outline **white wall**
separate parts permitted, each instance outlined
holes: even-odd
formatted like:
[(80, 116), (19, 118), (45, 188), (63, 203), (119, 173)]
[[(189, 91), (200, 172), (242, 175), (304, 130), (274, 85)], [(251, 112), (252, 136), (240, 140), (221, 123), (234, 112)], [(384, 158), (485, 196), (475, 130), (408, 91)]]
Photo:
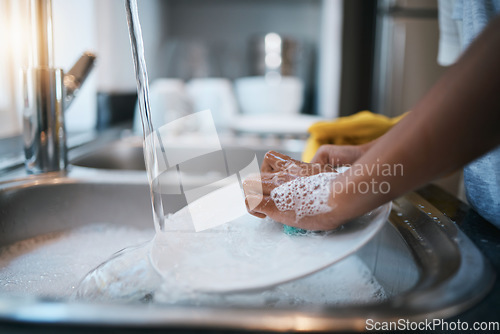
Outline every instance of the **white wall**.
[[(95, 8), (95, 3), (100, 1), (62, 0), (53, 0), (53, 5), (54, 60), (55, 66), (63, 68), (66, 73), (85, 50), (96, 52), (97, 48)], [(86, 130), (95, 127), (97, 115), (96, 109), (97, 76), (93, 71), (90, 75), (65, 115), (66, 129), (68, 132)]]
[[(0, 44), (3, 50), (0, 56), (0, 138), (21, 133), (21, 111), (19, 107), (21, 97), (20, 86), (20, 73), (22, 68), (27, 66), (28, 52), (26, 48), (29, 44), (28, 37), (28, 0), (0, 0)], [(85, 50), (96, 51), (96, 45), (94, 1), (64, 0), (53, 0), (53, 29), (55, 61), (55, 66), (68, 70)], [(95, 126), (96, 118), (96, 74), (91, 74), (66, 114), (66, 127), (69, 132), (91, 129)]]
[(19, 73), (13, 65), (13, 61), (16, 57), (16, 39), (18, 39), (11, 23), (14, 11), (8, 0), (0, 0), (0, 45), (2, 48), (2, 52), (0, 52), (0, 138), (5, 137), (12, 136), (20, 133), (20, 121), (17, 116), (15, 105), (14, 76)]
[[(54, 64), (67, 72), (85, 50), (97, 53), (96, 67), (90, 75), (70, 107), (66, 112), (66, 127), (68, 132), (80, 131), (94, 128), (97, 116), (96, 97), (98, 89), (107, 92), (134, 92), (136, 89), (123, 0), (94, 0), (90, 1), (70, 0), (53, 0)], [(27, 26), (21, 19), (28, 17), (27, 0), (0, 0), (0, 44), (6, 52), (0, 53), (0, 137), (21, 133), (21, 116), (15, 102), (20, 99), (14, 95), (19, 93), (19, 71), (27, 63), (19, 59), (19, 53), (28, 53), (19, 46), (26, 43), (26, 36), (19, 36), (19, 26)], [(153, 53), (150, 49), (155, 47), (155, 32), (153, 26), (159, 24), (154, 18), (159, 17), (161, 13), (155, 9), (157, 1), (139, 1), (139, 7), (146, 38), (147, 53)]]
[[(99, 59), (96, 70), (98, 78), (98, 91), (110, 93), (132, 93), (136, 91), (136, 84), (126, 18), (125, 3), (123, 0), (95, 0), (95, 12), (97, 32), (98, 58)], [(159, 9), (160, 3), (158, 0), (138, 1), (139, 14), (143, 33), (146, 60), (148, 64), (148, 71), (154, 75), (155, 71), (155, 61), (161, 33), (161, 26), (162, 13)]]

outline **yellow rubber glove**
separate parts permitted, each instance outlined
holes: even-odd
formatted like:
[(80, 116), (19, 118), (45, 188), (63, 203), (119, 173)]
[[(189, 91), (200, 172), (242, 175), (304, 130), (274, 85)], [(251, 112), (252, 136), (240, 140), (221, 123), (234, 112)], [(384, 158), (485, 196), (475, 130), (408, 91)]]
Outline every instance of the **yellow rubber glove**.
[(350, 116), (342, 117), (332, 121), (324, 121), (313, 124), (308, 130), (310, 135), (301, 159), (306, 162), (310, 162), (313, 157), (320, 146), (325, 144), (344, 145), (360, 145), (371, 141), (381, 136), (406, 115), (406, 114), (393, 118), (390, 118), (379, 114), (375, 114), (369, 111), (362, 111)]

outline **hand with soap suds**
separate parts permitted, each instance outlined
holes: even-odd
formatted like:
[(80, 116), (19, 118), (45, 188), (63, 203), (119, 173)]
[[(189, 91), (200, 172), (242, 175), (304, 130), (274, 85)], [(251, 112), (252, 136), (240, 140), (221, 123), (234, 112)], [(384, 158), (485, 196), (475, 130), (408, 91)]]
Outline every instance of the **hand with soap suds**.
[(266, 155), (261, 169), (263, 173), (246, 179), (243, 184), (247, 208), (250, 213), (260, 218), (269, 217), (289, 226), (299, 226), (311, 230), (326, 230), (339, 227), (332, 225), (332, 220), (324, 216), (336, 206), (330, 200), (331, 181), (338, 175), (331, 164), (305, 163), (276, 152), (270, 151)]
[(357, 160), (372, 146), (377, 142), (375, 140), (368, 143), (361, 145), (328, 145), (330, 144), (323, 145), (318, 149), (314, 157), (312, 158), (311, 163), (323, 165), (328, 164), (334, 167), (342, 166), (351, 165)]
[(316, 175), (320, 173), (335, 172), (335, 170), (332, 165), (327, 162), (307, 163), (293, 159), (290, 157), (275, 151), (270, 151), (266, 153), (261, 169), (261, 172), (266, 173), (281, 173), (296, 177)]

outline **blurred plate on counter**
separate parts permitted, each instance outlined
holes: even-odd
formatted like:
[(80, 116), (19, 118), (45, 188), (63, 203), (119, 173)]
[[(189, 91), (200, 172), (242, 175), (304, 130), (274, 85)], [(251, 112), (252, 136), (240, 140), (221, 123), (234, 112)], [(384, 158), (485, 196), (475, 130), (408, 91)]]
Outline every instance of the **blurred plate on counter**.
[(282, 135), (303, 136), (308, 134), (308, 128), (314, 123), (326, 120), (323, 118), (318, 116), (308, 115), (239, 115), (232, 121), (231, 129), (237, 132), (248, 133), (272, 135)]

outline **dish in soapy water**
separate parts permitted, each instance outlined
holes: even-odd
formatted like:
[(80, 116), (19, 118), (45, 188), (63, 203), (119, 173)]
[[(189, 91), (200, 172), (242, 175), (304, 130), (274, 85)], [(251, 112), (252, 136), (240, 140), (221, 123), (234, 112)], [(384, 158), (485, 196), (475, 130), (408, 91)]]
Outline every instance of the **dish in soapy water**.
[(391, 203), (387, 203), (371, 212), (349, 222), (339, 229), (333, 232), (310, 233), (297, 235), (288, 235), (283, 232), (283, 225), (271, 220), (263, 220), (247, 214), (215, 228), (199, 232), (193, 230), (173, 231), (157, 233), (150, 255), (151, 263), (164, 279), (164, 289), (171, 285), (177, 289), (213, 293), (236, 292), (265, 289), (306, 276), (325, 268), (351, 255), (373, 238), (386, 222), (391, 208)]

